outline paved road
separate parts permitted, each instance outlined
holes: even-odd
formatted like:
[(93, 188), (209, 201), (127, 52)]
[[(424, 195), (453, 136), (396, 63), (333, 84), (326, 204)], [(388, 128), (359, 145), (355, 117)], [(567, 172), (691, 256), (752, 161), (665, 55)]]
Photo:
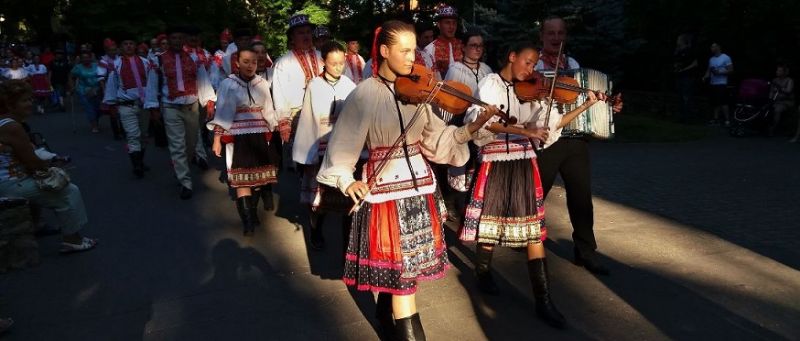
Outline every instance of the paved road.
[[(721, 136), (686, 144), (593, 144), (595, 206), (599, 244), (613, 272), (611, 277), (597, 278), (571, 264), (571, 233), (561, 188), (554, 189), (547, 203), (551, 239), (548, 243), (555, 301), (571, 323), (567, 331), (553, 331), (535, 318), (523, 254), (502, 249), (494, 258), (502, 296), (485, 298), (476, 292), (472, 269), (473, 248), (456, 243), (452, 226), (448, 234), (453, 268), (443, 280), (422, 284), (418, 304), (430, 340), (595, 339), (619, 340), (658, 339), (799, 339), (800, 331), (800, 284), (797, 213), (800, 147), (766, 139), (733, 140)], [(146, 158), (152, 170), (143, 181), (134, 179), (121, 143), (111, 140), (108, 133), (92, 136), (83, 125), (72, 135), (68, 113), (34, 117), (32, 126), (44, 132), (54, 149), (74, 157), (72, 177), (81, 188), (92, 220), (85, 233), (102, 239), (97, 251), (64, 257), (57, 254), (58, 237), (40, 239), (43, 263), (36, 268), (0, 275), (0, 315), (12, 315), (17, 322), (13, 332), (0, 339), (17, 340), (376, 340), (371, 316), (375, 306), (369, 294), (351, 292), (338, 280), (340, 269), (337, 221), (329, 221), (325, 232), (331, 248), (324, 252), (307, 252), (303, 229), (292, 222), (298, 219), (296, 176), (284, 173), (277, 195), (278, 212), (261, 215), (263, 223), (254, 238), (242, 238), (234, 208), (214, 172), (195, 172), (196, 196), (190, 201), (178, 201), (178, 186), (172, 176), (166, 151), (151, 148)]]

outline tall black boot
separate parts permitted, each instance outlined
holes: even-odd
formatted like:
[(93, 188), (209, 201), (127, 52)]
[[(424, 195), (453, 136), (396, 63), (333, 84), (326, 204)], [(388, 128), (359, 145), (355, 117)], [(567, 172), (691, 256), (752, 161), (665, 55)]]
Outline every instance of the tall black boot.
[(243, 228), (243, 233), (245, 236), (254, 234), (254, 225), (251, 219), (252, 217), (251, 201), (252, 197), (250, 196), (243, 196), (236, 199), (236, 205), (241, 219)]
[(132, 167), (134, 175), (138, 178), (142, 178), (144, 175), (144, 168), (142, 158), (142, 151), (136, 151), (129, 153), (130, 160), (131, 158)]
[(146, 153), (146, 149), (144, 148), (142, 148), (140, 152), (141, 152), (141, 157), (143, 170), (146, 172), (150, 171), (150, 168), (145, 164), (144, 163), (144, 157)]
[(315, 212), (309, 209), (310, 227), (310, 247), (314, 250), (321, 250), (325, 247), (325, 242), (322, 231), (322, 226), (324, 225), (325, 215), (324, 213)]
[(265, 185), (261, 187), (261, 197), (263, 201), (263, 208), (265, 211), (269, 211), (274, 210), (274, 205), (272, 191), (272, 186), (271, 184), (269, 185)]
[(113, 135), (114, 140), (120, 140), (124, 137), (123, 133), (123, 129), (121, 127), (121, 123), (118, 117), (117, 116), (112, 114), (113, 115), (109, 115), (110, 121), (110, 125)]
[(395, 326), (392, 311), (392, 295), (388, 293), (378, 293), (375, 316), (379, 323), (380, 331), (383, 340), (393, 340), (395, 333)]
[(476, 248), (476, 255), (475, 272), (478, 283), (478, 287), (484, 294), (493, 295), (499, 295), (499, 289), (493, 279), (491, 271), (491, 262), (493, 254), (493, 251), (486, 250), (481, 244), (478, 244)]
[(549, 281), (546, 260), (546, 258), (540, 258), (527, 261), (528, 265), (529, 275), (533, 290), (533, 292), (536, 302), (536, 313), (544, 322), (553, 327), (561, 329), (565, 328), (566, 324), (565, 318), (557, 309), (554, 305), (550, 296), (549, 289)]
[(404, 318), (394, 320), (395, 326), (395, 340), (402, 341), (424, 341), (426, 339), (418, 313), (415, 313), (414, 315)]
[(257, 211), (259, 200), (259, 195), (256, 191), (255, 193), (255, 188), (251, 188), (252, 193), (250, 203), (250, 207), (252, 214), (252, 220), (253, 224), (257, 226), (261, 223), (257, 213)]

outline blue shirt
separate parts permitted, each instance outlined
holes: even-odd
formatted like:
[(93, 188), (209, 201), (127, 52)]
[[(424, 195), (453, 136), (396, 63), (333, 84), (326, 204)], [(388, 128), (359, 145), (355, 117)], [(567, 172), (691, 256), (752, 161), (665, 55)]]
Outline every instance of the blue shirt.
[(723, 74), (715, 73), (715, 71), (720, 72), (725, 72), (725, 68), (732, 65), (732, 61), (730, 57), (724, 53), (717, 56), (712, 56), (709, 60), (709, 69), (711, 70), (710, 77), (710, 85), (728, 85), (728, 74)]

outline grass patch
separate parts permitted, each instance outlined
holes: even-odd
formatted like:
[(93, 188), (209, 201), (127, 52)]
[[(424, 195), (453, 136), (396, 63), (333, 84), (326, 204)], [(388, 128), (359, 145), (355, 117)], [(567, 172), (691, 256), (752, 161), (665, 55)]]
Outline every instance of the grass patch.
[(621, 115), (615, 115), (615, 136), (612, 141), (628, 143), (635, 142), (686, 142), (706, 138), (709, 134), (709, 128), (705, 126), (691, 125), (682, 124), (662, 119), (649, 116), (641, 116), (626, 114)]

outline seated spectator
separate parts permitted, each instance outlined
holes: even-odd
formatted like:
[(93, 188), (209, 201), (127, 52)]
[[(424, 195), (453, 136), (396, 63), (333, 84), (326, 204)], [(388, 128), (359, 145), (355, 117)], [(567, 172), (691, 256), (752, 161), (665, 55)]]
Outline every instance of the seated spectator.
[(783, 114), (788, 111), (794, 109), (795, 104), (794, 97), (794, 86), (793, 79), (789, 77), (789, 69), (787, 65), (783, 64), (779, 64), (776, 69), (776, 77), (771, 81), (770, 98), (774, 99), (773, 106), (773, 120), (769, 127), (769, 135), (773, 136)]
[(30, 203), (40, 207), (54, 210), (62, 226), (62, 234), (61, 253), (68, 253), (88, 250), (94, 248), (98, 242), (94, 239), (85, 237), (78, 233), (88, 222), (81, 193), (77, 186), (70, 183), (59, 191), (40, 189), (36, 179), (47, 178), (48, 163), (40, 159), (35, 153), (28, 135), (22, 124), (31, 113), (33, 97), (32, 90), (29, 84), (23, 81), (8, 81), (0, 85), (0, 196), (26, 198)]

